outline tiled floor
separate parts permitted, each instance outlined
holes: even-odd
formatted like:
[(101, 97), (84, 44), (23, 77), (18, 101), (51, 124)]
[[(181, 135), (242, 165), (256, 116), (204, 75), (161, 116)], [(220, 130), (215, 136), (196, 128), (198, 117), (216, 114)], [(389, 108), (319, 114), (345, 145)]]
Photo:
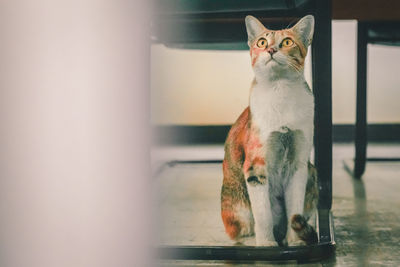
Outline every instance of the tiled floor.
[[(353, 155), (353, 149), (351, 145), (335, 145), (333, 161), (333, 210), (337, 246), (336, 255), (332, 258), (322, 262), (305, 264), (309, 266), (400, 266), (400, 162), (369, 162), (364, 176), (361, 181), (353, 180), (343, 168), (343, 161), (351, 162)], [(219, 196), (222, 179), (221, 165), (211, 164), (201, 167), (188, 164), (174, 168), (167, 168), (162, 171), (156, 181), (160, 211), (160, 243), (174, 245), (232, 245), (231, 241), (225, 235), (219, 212)], [(153, 156), (155, 169), (164, 161), (178, 159), (184, 160), (203, 159), (222, 159), (223, 155), (222, 145), (221, 146), (171, 147), (154, 150)], [(400, 144), (369, 145), (368, 155), (372, 157), (400, 157)], [(161, 266), (222, 266), (228, 263), (219, 261), (159, 261)], [(257, 262), (255, 266), (271, 266), (275, 264)], [(249, 239), (247, 244), (253, 244), (253, 240)], [(235, 263), (241, 265), (248, 265), (243, 263)], [(287, 263), (282, 266), (291, 264)]]

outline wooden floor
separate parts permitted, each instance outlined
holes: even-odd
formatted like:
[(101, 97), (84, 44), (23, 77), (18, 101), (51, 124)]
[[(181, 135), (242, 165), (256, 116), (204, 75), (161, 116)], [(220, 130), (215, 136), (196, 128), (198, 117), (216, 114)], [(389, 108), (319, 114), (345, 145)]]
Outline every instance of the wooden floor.
[[(353, 156), (353, 146), (344, 144), (338, 144), (334, 146), (333, 165), (333, 204), (332, 211), (334, 216), (335, 236), (337, 247), (335, 256), (322, 262), (302, 264), (309, 266), (400, 266), (400, 162), (369, 162), (363, 180), (355, 180), (344, 170), (344, 162), (350, 163)], [(159, 231), (157, 243), (172, 245), (233, 245), (224, 232), (219, 213), (220, 209), (219, 196), (222, 179), (222, 170), (219, 164), (196, 165), (187, 164), (163, 169), (157, 176), (155, 184), (159, 211)], [(223, 159), (223, 146), (187, 146), (185, 147), (167, 147), (155, 149), (153, 153), (154, 170), (158, 170), (162, 163), (169, 160), (217, 159)], [(376, 144), (369, 146), (368, 155), (372, 157), (400, 157), (400, 144)], [(165, 261), (158, 261), (159, 266), (224, 266), (228, 263), (221, 261)], [(258, 262), (252, 264), (258, 266), (274, 266), (274, 263)], [(247, 266), (249, 263), (234, 263), (230, 262), (229, 265), (238, 265)], [(291, 262), (278, 264), (280, 266), (291, 266), (295, 263)], [(254, 245), (254, 240), (248, 239), (245, 244)]]

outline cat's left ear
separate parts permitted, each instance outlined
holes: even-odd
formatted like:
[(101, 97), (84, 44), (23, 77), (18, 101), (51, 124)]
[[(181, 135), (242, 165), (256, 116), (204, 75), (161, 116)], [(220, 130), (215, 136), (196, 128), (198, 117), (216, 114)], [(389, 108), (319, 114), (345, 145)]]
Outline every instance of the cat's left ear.
[(308, 47), (312, 42), (314, 30), (314, 16), (310, 15), (308, 15), (299, 20), (299, 21), (296, 25), (292, 27), (292, 30), (297, 33), (297, 34), (301, 39), (305, 47)]
[(246, 28), (248, 36), (248, 44), (250, 48), (253, 41), (254, 41), (256, 37), (257, 37), (265, 31), (267, 30), (264, 26), (259, 20), (252, 16), (248, 15), (245, 19)]

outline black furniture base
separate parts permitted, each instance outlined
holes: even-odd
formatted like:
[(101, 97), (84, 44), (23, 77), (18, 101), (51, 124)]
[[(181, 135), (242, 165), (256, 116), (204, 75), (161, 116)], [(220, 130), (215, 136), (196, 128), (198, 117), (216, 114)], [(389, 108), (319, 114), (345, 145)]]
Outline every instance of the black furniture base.
[(300, 247), (260, 247), (246, 246), (242, 247), (236, 246), (221, 246), (217, 247), (209, 246), (164, 246), (158, 248), (158, 254), (160, 259), (193, 260), (213, 260), (236, 261), (297, 261), (298, 263), (305, 262), (310, 262), (322, 260), (329, 258), (335, 253), (335, 243), (333, 242), (318, 243), (317, 245)]

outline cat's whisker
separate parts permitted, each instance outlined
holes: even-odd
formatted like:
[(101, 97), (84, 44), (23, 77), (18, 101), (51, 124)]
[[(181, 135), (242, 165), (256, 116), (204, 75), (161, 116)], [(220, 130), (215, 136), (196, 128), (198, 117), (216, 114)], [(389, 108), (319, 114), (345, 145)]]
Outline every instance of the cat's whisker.
[(297, 74), (301, 74), (301, 67), (298, 65), (292, 62), (289, 61), (287, 62), (289, 67), (293, 69), (295, 71), (296, 71)]
[(294, 62), (292, 61), (290, 61), (291, 65), (295, 68), (300, 71), (302, 70), (303, 66), (296, 61), (298, 60), (294, 60)]

